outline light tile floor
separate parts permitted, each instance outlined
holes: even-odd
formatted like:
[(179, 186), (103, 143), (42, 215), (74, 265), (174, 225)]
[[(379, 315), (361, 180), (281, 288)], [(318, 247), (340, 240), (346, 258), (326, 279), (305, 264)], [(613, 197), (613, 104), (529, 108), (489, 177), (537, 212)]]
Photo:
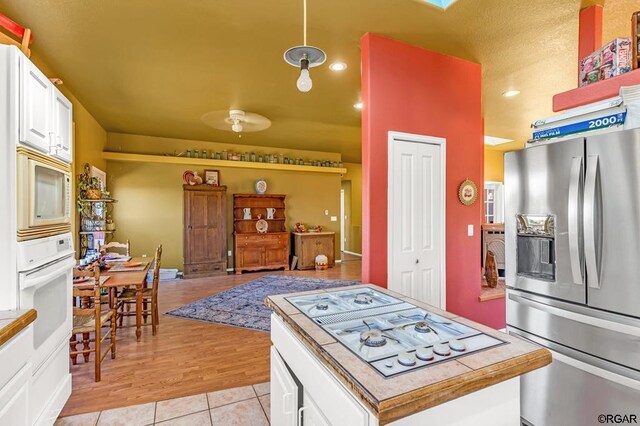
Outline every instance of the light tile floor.
[(260, 384), (217, 391), (203, 394), (108, 410), (60, 418), (56, 421), (55, 426), (146, 426), (151, 425), (174, 426), (269, 426), (270, 391), (269, 382)]

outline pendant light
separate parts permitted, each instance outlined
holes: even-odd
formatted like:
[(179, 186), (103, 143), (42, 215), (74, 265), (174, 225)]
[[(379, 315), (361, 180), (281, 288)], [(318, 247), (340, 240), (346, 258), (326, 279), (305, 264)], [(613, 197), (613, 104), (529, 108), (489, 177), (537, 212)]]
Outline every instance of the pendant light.
[(284, 54), (285, 61), (292, 66), (299, 67), (301, 71), (297, 83), (298, 90), (304, 93), (309, 92), (313, 86), (309, 73), (309, 68), (315, 67), (324, 63), (327, 59), (325, 52), (318, 48), (307, 45), (307, 0), (303, 0), (303, 45), (290, 48)]

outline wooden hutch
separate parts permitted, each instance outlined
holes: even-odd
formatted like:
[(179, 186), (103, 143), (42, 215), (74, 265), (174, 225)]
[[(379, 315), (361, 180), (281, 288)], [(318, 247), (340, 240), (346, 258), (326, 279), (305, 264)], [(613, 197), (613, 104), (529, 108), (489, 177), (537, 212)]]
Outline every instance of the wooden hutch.
[[(244, 271), (253, 271), (284, 268), (289, 271), (289, 234), (285, 227), (285, 195), (265, 194), (234, 194), (233, 199), (234, 242), (235, 250), (234, 256), (236, 274), (240, 274)], [(266, 233), (258, 233), (256, 225), (259, 220), (258, 216), (267, 222), (268, 228)], [(276, 209), (272, 219), (267, 219), (267, 208), (268, 209)], [(250, 209), (250, 219), (245, 219), (245, 209)]]
[(226, 186), (215, 187), (210, 185), (202, 184), (200, 185), (184, 185), (184, 278), (190, 278), (226, 274), (227, 262)]

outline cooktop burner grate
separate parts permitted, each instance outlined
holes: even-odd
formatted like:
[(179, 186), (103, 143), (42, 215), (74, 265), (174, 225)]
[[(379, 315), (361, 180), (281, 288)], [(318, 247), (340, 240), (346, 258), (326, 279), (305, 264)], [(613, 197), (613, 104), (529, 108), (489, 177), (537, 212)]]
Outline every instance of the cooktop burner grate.
[(354, 320), (382, 314), (414, 308), (414, 305), (404, 302), (401, 303), (388, 305), (383, 306), (352, 311), (344, 312), (317, 317), (313, 319), (318, 324), (323, 325), (334, 324), (340, 322)]

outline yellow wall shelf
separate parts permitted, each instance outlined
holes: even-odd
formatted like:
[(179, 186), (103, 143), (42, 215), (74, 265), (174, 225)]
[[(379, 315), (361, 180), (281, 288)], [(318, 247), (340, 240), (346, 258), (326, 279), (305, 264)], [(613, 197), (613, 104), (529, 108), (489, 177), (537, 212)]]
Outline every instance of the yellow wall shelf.
[(185, 157), (154, 155), (114, 152), (104, 151), (102, 154), (104, 160), (110, 161), (131, 162), (156, 163), (173, 164), (180, 164), (207, 167), (217, 167), (271, 170), (308, 172), (313, 173), (322, 173), (343, 174), (347, 173), (347, 169), (335, 167), (324, 167), (304, 165), (278, 164), (241, 161), (206, 159)]

